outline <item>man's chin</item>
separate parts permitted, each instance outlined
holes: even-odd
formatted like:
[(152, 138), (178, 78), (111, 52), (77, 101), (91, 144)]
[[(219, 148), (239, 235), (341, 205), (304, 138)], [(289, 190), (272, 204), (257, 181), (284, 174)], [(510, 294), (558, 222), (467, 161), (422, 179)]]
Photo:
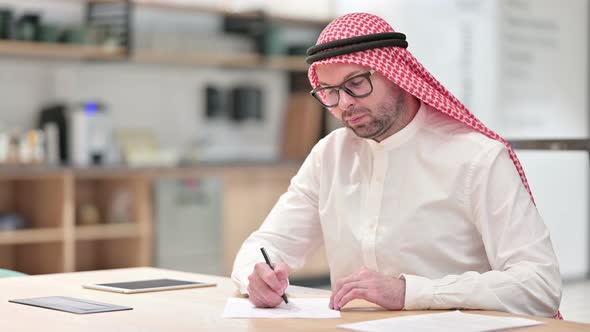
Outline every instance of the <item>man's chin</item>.
[(347, 126), (347, 128), (354, 132), (355, 135), (361, 138), (370, 139), (374, 138), (375, 137), (375, 133), (373, 132), (369, 132), (366, 127), (367, 126), (361, 126), (355, 127)]

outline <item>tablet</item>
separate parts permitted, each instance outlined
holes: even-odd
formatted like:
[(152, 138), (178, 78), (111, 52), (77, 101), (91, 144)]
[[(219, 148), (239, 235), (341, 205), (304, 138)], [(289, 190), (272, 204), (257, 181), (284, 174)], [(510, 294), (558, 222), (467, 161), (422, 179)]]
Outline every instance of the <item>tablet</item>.
[(95, 284), (88, 284), (82, 285), (83, 288), (123, 293), (129, 294), (136, 293), (158, 291), (191, 288), (214, 286), (217, 284), (216, 283), (191, 281), (172, 279), (152, 279), (150, 280), (146, 280), (122, 282)]
[(9, 300), (9, 302), (44, 308), (79, 314), (86, 314), (116, 311), (127, 310), (131, 310), (132, 308), (105, 303), (81, 299), (62, 296), (51, 296), (47, 297), (20, 299)]

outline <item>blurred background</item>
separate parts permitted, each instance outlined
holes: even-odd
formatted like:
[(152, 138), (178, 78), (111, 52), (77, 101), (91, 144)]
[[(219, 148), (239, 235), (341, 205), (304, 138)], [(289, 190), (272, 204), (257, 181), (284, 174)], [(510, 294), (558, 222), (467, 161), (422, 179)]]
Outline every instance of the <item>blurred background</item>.
[[(311, 99), (304, 53), (331, 19), (356, 10), (378, 14), (408, 37), (410, 51), (483, 122), (511, 142), (523, 163), (538, 207), (549, 228), (566, 285), (562, 310), (566, 318), (590, 322), (590, 308), (585, 300), (590, 295), (589, 162), (589, 2), (585, 0), (507, 0), (376, 0), (365, 2), (345, 0), (288, 1), (240, 0), (0, 0), (0, 268), (35, 274), (150, 265), (193, 272), (229, 275), (235, 254), (246, 236), (258, 227), (314, 144), (339, 125)], [(323, 287), (329, 282), (327, 265), (321, 252), (306, 267), (294, 274), (292, 283)]]

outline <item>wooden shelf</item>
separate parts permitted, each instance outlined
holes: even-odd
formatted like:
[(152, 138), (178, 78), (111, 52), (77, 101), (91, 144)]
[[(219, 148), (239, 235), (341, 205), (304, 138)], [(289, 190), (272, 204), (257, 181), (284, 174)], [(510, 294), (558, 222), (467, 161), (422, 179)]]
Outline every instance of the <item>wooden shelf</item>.
[(20, 230), (0, 231), (0, 245), (21, 244), (39, 243), (56, 242), (63, 240), (63, 230), (60, 228), (39, 228), (37, 229), (26, 229)]
[[(304, 56), (275, 56), (265, 57), (254, 53), (230, 54), (193, 53), (175, 51), (163, 51), (137, 50), (131, 57), (132, 62), (142, 64), (180, 65), (203, 66), (213, 66), (250, 69), (267, 69), (297, 71), (307, 71), (308, 67)], [(123, 49), (109, 51), (98, 47), (65, 45), (15, 41), (0, 41), (0, 56), (22, 56), (59, 59), (100, 60), (125, 60), (126, 56)], [(8, 166), (12, 172), (20, 172), (19, 167)], [(34, 166), (24, 166), (32, 170), (40, 167)], [(2, 172), (0, 169), (0, 177)]]
[(57, 179), (62, 178), (64, 174), (65, 168), (61, 167), (55, 167), (43, 165), (14, 165), (0, 164), (0, 180), (27, 180), (50, 179)]
[(305, 61), (305, 56), (272, 56), (267, 58), (267, 66), (272, 69), (286, 70), (293, 71), (300, 71), (307, 72), (309, 65)]
[(279, 70), (300, 71), (307, 71), (308, 67), (303, 56), (274, 56), (266, 57), (251, 53), (233, 54), (218, 54), (196, 53), (168, 52), (141, 50), (137, 50), (132, 57), (132, 62), (143, 64), (167, 64), (205, 66), (217, 66), (250, 69), (262, 68)]
[(107, 48), (98, 46), (82, 45), (60, 44), (22, 41), (2, 40), (0, 43), (0, 55), (41, 57), (59, 59), (68, 59), (117, 60), (125, 59), (125, 48)]
[(197, 13), (206, 13), (219, 15), (223, 15), (229, 12), (221, 5), (216, 6), (206, 5), (194, 3), (185, 3), (172, 1), (160, 0), (132, 0), (132, 3), (138, 6), (148, 7), (160, 9), (183, 11), (187, 11)]
[[(215, 6), (210, 6), (199, 4), (178, 2), (167, 0), (132, 0), (133, 3), (139, 6), (182, 11), (188, 11), (200, 13), (206, 13), (227, 16), (237, 16), (250, 17), (254, 15), (255, 13), (251, 11), (238, 12), (229, 10), (226, 6), (221, 5)], [(320, 19), (298, 18), (279, 15), (267, 15), (271, 22), (287, 24), (313, 26), (311, 27), (323, 28), (329, 23), (330, 19)]]
[(88, 225), (76, 226), (75, 235), (76, 240), (91, 240), (112, 239), (123, 238), (138, 237), (140, 234), (140, 227), (135, 223), (123, 223), (121, 224), (110, 224)]
[(132, 56), (132, 61), (137, 63), (152, 64), (170, 64), (187, 65), (210, 66), (223, 66), (228, 67), (251, 68), (258, 66), (261, 60), (260, 56), (256, 54), (250, 54), (246, 53), (240, 54), (217, 54), (197, 53), (175, 52), (158, 51), (136, 50)]

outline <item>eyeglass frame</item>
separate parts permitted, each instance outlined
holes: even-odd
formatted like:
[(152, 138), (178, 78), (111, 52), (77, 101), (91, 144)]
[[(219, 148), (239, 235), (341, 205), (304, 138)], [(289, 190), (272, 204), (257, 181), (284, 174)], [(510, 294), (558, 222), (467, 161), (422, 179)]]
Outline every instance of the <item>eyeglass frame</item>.
[[(327, 108), (333, 108), (339, 105), (340, 99), (340, 90), (342, 90), (350, 96), (354, 98), (364, 98), (368, 96), (373, 92), (374, 88), (372, 82), (370, 78), (377, 70), (369, 70), (369, 71), (353, 76), (343, 81), (341, 84), (333, 86), (322, 86), (314, 89), (310, 91), (310, 94), (323, 106)], [(370, 88), (369, 92), (361, 95), (357, 95), (345, 86), (348, 82), (359, 77), (364, 77), (368, 81)], [(332, 105), (327, 105), (321, 101), (319, 97), (315, 95), (320, 91), (328, 89), (336, 89), (338, 98), (336, 103)]]

